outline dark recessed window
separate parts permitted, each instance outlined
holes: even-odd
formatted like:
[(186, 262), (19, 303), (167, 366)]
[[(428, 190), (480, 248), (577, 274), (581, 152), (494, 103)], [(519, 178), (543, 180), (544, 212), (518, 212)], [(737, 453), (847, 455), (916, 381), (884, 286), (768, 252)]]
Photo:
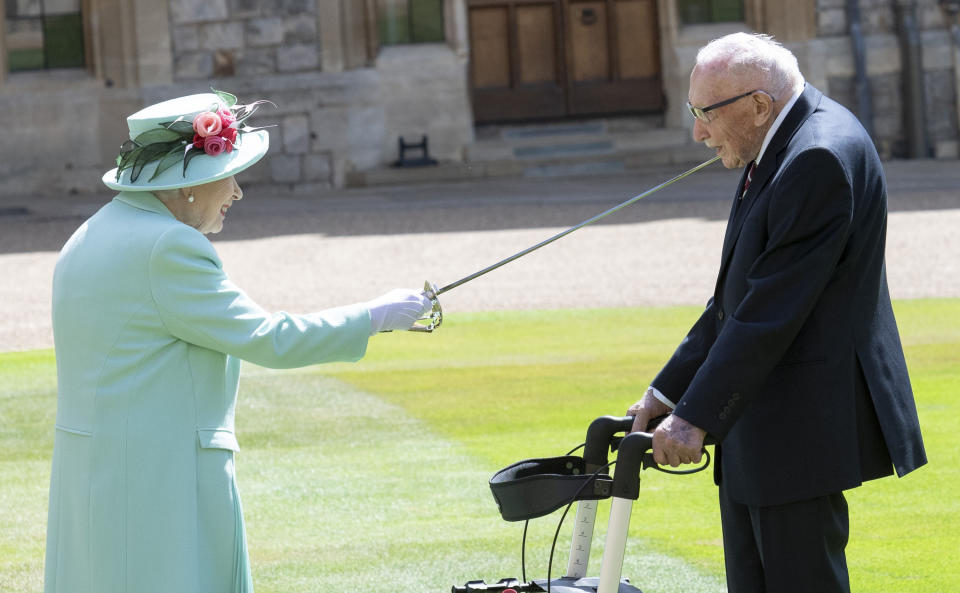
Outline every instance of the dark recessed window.
[(742, 22), (744, 18), (743, 0), (677, 0), (677, 7), (680, 20), (685, 24), (693, 24), (727, 22)]
[(378, 22), (379, 38), (382, 45), (440, 42), (444, 41), (443, 0), (378, 0)]
[(83, 24), (81, 16), (80, 0), (5, 0), (5, 40), (9, 71), (37, 70), (56, 68), (81, 68), (85, 66)]

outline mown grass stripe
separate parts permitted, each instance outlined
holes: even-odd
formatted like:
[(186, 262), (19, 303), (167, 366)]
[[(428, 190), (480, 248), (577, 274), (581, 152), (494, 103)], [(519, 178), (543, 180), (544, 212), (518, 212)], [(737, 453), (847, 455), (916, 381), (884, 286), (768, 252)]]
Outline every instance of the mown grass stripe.
[[(243, 437), (238, 462), (258, 591), (317, 591), (319, 582), (324, 590), (336, 588), (392, 593), (398, 590), (442, 593), (469, 580), (521, 577), (519, 550), (522, 525), (501, 521), (486, 483), (495, 468), (473, 455), (462, 444), (443, 437), (400, 407), (333, 378), (302, 372), (257, 374), (256, 370), (245, 377), (245, 400), (240, 411)], [(645, 591), (673, 591), (682, 583), (684, 591), (708, 593), (724, 590), (716, 576), (704, 576), (687, 563), (644, 548), (643, 541), (634, 541), (623, 572)], [(532, 524), (528, 543), (528, 578), (543, 578), (559, 512)], [(559, 575), (565, 568), (573, 517), (568, 518), (556, 552), (554, 575)], [(598, 571), (606, 524), (604, 519), (594, 549), (593, 567)], [(270, 421), (265, 424), (264, 411), (269, 408)], [(286, 429), (298, 435), (281, 435)]]

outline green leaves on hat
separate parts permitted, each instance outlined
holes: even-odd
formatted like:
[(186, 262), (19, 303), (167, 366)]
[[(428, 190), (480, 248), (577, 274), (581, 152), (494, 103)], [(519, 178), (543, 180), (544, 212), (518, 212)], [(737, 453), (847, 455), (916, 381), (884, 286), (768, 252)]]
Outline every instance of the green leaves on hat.
[[(181, 140), (181, 134), (166, 128), (157, 128), (142, 133), (133, 140), (137, 145), (144, 146), (157, 143), (163, 143)], [(169, 122), (165, 124), (160, 125), (168, 125), (173, 122)]]
[(151, 162), (160, 159), (155, 172), (151, 177), (150, 181), (182, 159), (188, 145), (192, 145), (193, 129), (192, 123), (179, 119), (172, 122), (160, 123), (161, 127), (149, 130), (140, 134), (134, 140), (125, 142), (121, 147), (118, 159), (116, 177), (118, 182), (123, 171), (130, 168), (130, 182), (136, 182), (145, 166)]
[(220, 97), (221, 101), (225, 104), (227, 108), (232, 108), (237, 102), (237, 97), (229, 92), (219, 91), (211, 87), (211, 91)]
[[(151, 181), (168, 169), (177, 163), (182, 159), (185, 160), (184, 152), (187, 150), (178, 144), (170, 149), (160, 160), (157, 165), (156, 171), (150, 179)], [(190, 151), (194, 153), (199, 151)]]
[[(186, 115), (172, 121), (160, 123), (158, 127), (142, 132), (135, 138), (122, 144), (118, 158), (116, 178), (118, 183), (123, 172), (130, 169), (130, 183), (136, 183), (146, 165), (158, 160), (156, 168), (149, 181), (153, 180), (179, 162), (183, 161), (183, 175), (186, 176), (186, 169), (191, 160), (201, 154), (218, 155), (223, 148), (222, 140), (217, 152), (206, 152), (203, 140), (209, 133), (195, 127), (195, 120), (189, 122)], [(264, 103), (274, 104), (268, 101), (257, 101), (248, 105), (237, 105), (237, 97), (233, 94), (211, 88), (221, 102), (211, 104), (210, 111), (220, 114), (224, 132), (223, 140), (229, 142), (227, 153), (240, 143), (241, 134), (260, 129), (247, 126), (244, 122)]]
[(192, 138), (192, 134), (194, 133), (192, 123), (181, 118), (175, 121), (163, 124), (166, 128), (183, 136), (188, 136)]

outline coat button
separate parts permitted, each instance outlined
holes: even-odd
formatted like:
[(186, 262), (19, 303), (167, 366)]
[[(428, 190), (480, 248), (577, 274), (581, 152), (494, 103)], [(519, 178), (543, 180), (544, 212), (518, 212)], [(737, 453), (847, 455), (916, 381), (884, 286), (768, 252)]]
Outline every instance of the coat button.
[(722, 420), (726, 420), (727, 416), (727, 414), (722, 412), (719, 415), (719, 419)]
[(720, 310), (717, 315), (719, 320), (722, 321), (724, 318), (724, 314), (723, 310)]

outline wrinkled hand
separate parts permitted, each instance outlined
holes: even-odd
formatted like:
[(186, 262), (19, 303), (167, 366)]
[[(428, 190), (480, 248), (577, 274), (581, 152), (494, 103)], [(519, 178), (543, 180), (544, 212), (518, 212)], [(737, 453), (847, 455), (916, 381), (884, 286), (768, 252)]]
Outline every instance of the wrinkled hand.
[(428, 311), (433, 307), (429, 298), (421, 291), (409, 289), (395, 289), (365, 304), (369, 311), (371, 320), (370, 336), (383, 331), (400, 330), (407, 330)]
[(660, 465), (669, 465), (674, 468), (681, 464), (698, 463), (702, 460), (703, 443), (706, 435), (705, 431), (672, 414), (672, 409), (653, 395), (652, 390), (648, 389), (642, 398), (628, 409), (627, 415), (635, 417), (631, 432), (646, 431), (650, 420), (661, 416), (668, 415), (653, 432), (653, 448), (655, 461)]
[(657, 427), (653, 434), (653, 444), (654, 460), (660, 465), (669, 465), (674, 468), (681, 464), (697, 463), (701, 461), (704, 440), (707, 432), (672, 414)]
[(649, 421), (654, 418), (671, 413), (671, 408), (662, 402), (654, 396), (651, 389), (648, 389), (642, 398), (628, 409), (627, 415), (635, 418), (630, 432), (646, 432)]

